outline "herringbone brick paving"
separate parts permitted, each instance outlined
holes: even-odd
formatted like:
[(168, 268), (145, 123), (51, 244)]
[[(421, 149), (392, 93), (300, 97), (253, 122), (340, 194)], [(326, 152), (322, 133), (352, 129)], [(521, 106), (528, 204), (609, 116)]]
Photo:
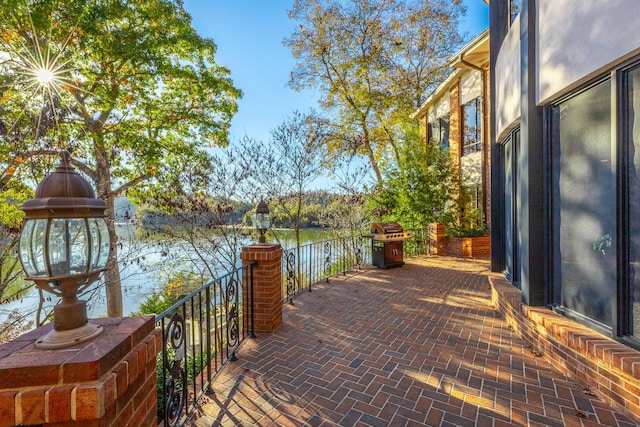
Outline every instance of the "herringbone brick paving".
[(297, 298), (294, 306), (285, 306), (283, 326), (274, 334), (260, 334), (257, 339), (246, 340), (238, 352), (239, 361), (228, 364), (219, 374), (192, 422), (194, 426), (572, 426), (632, 426), (636, 424), (608, 407), (582, 387), (556, 371), (527, 347), (497, 315), (491, 304), (487, 276), (488, 264), (441, 257), (411, 258), (404, 267), (390, 270), (368, 269), (332, 279), (330, 283), (317, 285)]

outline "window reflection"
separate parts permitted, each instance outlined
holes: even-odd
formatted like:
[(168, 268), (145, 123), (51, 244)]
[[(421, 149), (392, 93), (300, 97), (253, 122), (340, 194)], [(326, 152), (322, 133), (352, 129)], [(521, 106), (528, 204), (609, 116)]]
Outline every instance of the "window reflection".
[(605, 81), (557, 105), (552, 108), (552, 132), (551, 149), (553, 153), (553, 212), (554, 266), (555, 302), (571, 313), (586, 317), (606, 326), (612, 326), (617, 281), (616, 276), (616, 175), (612, 159), (611, 124), (611, 81)]
[(437, 118), (431, 123), (429, 123), (429, 139), (432, 140), (441, 145), (442, 149), (449, 149), (449, 122), (450, 124), (449, 114), (445, 115)]
[(519, 15), (520, 11), (520, 0), (510, 0), (510, 22), (513, 23), (516, 17)]
[(638, 174), (640, 167), (640, 149), (636, 150), (635, 145), (640, 142), (640, 122), (636, 119), (635, 110), (640, 111), (640, 67), (630, 71), (627, 76), (626, 94), (627, 98), (626, 121), (628, 128), (626, 133), (628, 140), (628, 177), (629, 241), (629, 269), (630, 295), (628, 299), (630, 304), (628, 308), (630, 311), (632, 335), (640, 339), (640, 178)]
[(477, 97), (477, 98), (468, 103), (463, 105), (462, 109), (463, 117), (463, 145), (462, 156), (467, 155), (482, 150), (482, 118), (481, 97)]

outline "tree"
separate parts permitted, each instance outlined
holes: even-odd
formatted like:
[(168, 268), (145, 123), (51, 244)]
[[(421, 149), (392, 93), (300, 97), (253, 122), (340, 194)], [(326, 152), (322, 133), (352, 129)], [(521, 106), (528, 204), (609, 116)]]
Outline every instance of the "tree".
[(143, 227), (161, 236), (166, 236), (172, 247), (167, 246), (167, 254), (172, 253), (173, 264), (180, 270), (192, 273), (197, 271), (200, 277), (210, 280), (219, 277), (223, 272), (230, 273), (238, 267), (240, 261), (239, 256), (241, 247), (246, 244), (248, 239), (246, 226), (243, 222), (245, 215), (253, 210), (253, 206), (238, 201), (254, 197), (249, 182), (248, 166), (244, 164), (249, 159), (240, 155), (240, 151), (235, 149), (221, 149), (211, 156), (212, 169), (203, 172), (202, 182), (197, 182), (185, 196), (162, 202), (160, 206), (162, 210), (156, 208), (154, 213), (148, 215), (158, 223), (156, 227), (149, 221), (143, 221)]
[(428, 222), (434, 221), (435, 217), (434, 211), (444, 212), (446, 204), (457, 181), (455, 171), (452, 167), (448, 152), (435, 143), (423, 144), (416, 131), (408, 131), (400, 150), (400, 160), (397, 164), (390, 166), (386, 172), (387, 180), (387, 187), (373, 195), (371, 204), (374, 214), (384, 221), (399, 222), (406, 230), (422, 230)]
[(253, 144), (253, 170), (251, 175), (255, 182), (257, 188), (261, 188), (268, 199), (276, 202), (277, 206), (271, 208), (278, 212), (280, 221), (290, 224), (295, 231), (297, 247), (300, 247), (300, 231), (301, 225), (305, 220), (305, 214), (308, 204), (309, 186), (322, 172), (323, 150), (325, 134), (312, 114), (304, 114), (296, 110), (291, 116), (287, 118), (277, 127), (271, 131), (270, 145), (266, 146), (259, 144)]
[(0, 151), (6, 152), (16, 140), (9, 135), (14, 126), (27, 130), (28, 144), (15, 146), (21, 159), (63, 148), (72, 152), (74, 166), (95, 184), (97, 195), (107, 203), (107, 218), (112, 244), (107, 270), (105, 276), (109, 317), (122, 315), (122, 301), (114, 217), (114, 199), (125, 194), (138, 199), (179, 197), (183, 184), (195, 170), (208, 170), (210, 163), (205, 149), (215, 145), (226, 145), (230, 120), (237, 109), (236, 100), (242, 93), (233, 86), (227, 69), (217, 65), (214, 60), (216, 47), (213, 41), (201, 38), (191, 26), (190, 19), (180, 0), (149, 0), (142, 2), (119, 0), (70, 1), (66, 0), (16, 0), (0, 3), (0, 102), (3, 110), (0, 125)]
[(364, 165), (353, 165), (351, 160), (347, 159), (344, 163), (334, 165), (332, 176), (337, 188), (337, 193), (326, 201), (320, 213), (319, 220), (320, 224), (330, 229), (337, 238), (343, 238), (359, 236), (368, 229), (371, 223), (371, 218), (365, 208), (367, 185), (370, 180), (369, 169)]
[(301, 24), (285, 42), (297, 60), (296, 67), (291, 75), (290, 84), (294, 89), (317, 88), (321, 95), (321, 105), (331, 118), (327, 120), (332, 133), (327, 143), (331, 153), (337, 156), (358, 154), (367, 156), (380, 189), (384, 185), (380, 163), (389, 149), (398, 159), (399, 155), (398, 124), (409, 119), (410, 114), (423, 102), (427, 92), (441, 82), (447, 71), (447, 61), (463, 40), (457, 31), (458, 17), (466, 11), (459, 0), (296, 0), (288, 16)]

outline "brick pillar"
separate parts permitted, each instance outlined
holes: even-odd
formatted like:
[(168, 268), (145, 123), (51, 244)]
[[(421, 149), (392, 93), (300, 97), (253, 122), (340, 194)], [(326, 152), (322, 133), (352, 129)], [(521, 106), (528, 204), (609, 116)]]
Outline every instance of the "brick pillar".
[(446, 255), (446, 225), (439, 223), (428, 223), (429, 241), (429, 253), (432, 255), (439, 255), (441, 256)]
[[(260, 244), (243, 247), (240, 257), (245, 265), (256, 261), (253, 271), (253, 309), (254, 331), (271, 333), (278, 329), (282, 322), (282, 255), (283, 251), (281, 246), (277, 244)], [(246, 293), (243, 298), (245, 305), (245, 312), (250, 313), (250, 307), (251, 299)], [(246, 280), (243, 286), (243, 291), (249, 292), (249, 285)], [(249, 275), (243, 275), (247, 281)]]
[(52, 350), (35, 349), (34, 342), (51, 329), (51, 323), (0, 346), (0, 427), (21, 425), (58, 426), (96, 426), (113, 427), (129, 425), (150, 427), (157, 426), (156, 355), (161, 350), (162, 342), (160, 330), (156, 329), (154, 316), (94, 319), (90, 322), (103, 326), (103, 333), (93, 340), (74, 347)]

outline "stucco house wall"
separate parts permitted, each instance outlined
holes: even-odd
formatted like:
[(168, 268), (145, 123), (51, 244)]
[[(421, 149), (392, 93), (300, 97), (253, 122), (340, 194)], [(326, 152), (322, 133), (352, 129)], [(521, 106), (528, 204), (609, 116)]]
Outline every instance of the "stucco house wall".
[(536, 97), (539, 104), (569, 91), (586, 79), (604, 69), (640, 53), (640, 13), (637, 13), (638, 0), (577, 1), (573, 0), (538, 0), (536, 19), (538, 40), (537, 63), (538, 61), (537, 92)]
[[(626, 272), (634, 269), (638, 252), (633, 245), (639, 234), (637, 197), (640, 180), (637, 170), (638, 124), (637, 106), (640, 102), (637, 90), (640, 71), (640, 3), (636, 0), (519, 0), (520, 14), (512, 21), (510, 0), (490, 0), (491, 48), (490, 52), (491, 98), (492, 191), (496, 196), (492, 202), (491, 269), (496, 275), (492, 280), (495, 305), (524, 340), (563, 372), (640, 423), (640, 399), (638, 394), (640, 355), (640, 305), (638, 276)], [(624, 243), (616, 245), (611, 270), (605, 262), (597, 263), (600, 275), (594, 274), (590, 259), (572, 252), (578, 238), (573, 232), (583, 233), (589, 253), (595, 250), (587, 233), (610, 223), (613, 217), (615, 236)], [(594, 223), (590, 226), (575, 226), (586, 214)], [(598, 192), (616, 197), (593, 198)], [(576, 271), (590, 280), (576, 280)], [(588, 200), (596, 200), (594, 209), (587, 204)], [(588, 152), (595, 147), (601, 147), (601, 152)], [(595, 180), (594, 169), (603, 173)], [(582, 160), (587, 167), (576, 168)]]
[(513, 23), (506, 37), (498, 54), (497, 63), (494, 70), (496, 88), (495, 93), (496, 103), (501, 107), (492, 113), (495, 115), (498, 140), (502, 140), (506, 132), (515, 124), (519, 121), (520, 115), (521, 90), (520, 43), (520, 21), (518, 16)]

